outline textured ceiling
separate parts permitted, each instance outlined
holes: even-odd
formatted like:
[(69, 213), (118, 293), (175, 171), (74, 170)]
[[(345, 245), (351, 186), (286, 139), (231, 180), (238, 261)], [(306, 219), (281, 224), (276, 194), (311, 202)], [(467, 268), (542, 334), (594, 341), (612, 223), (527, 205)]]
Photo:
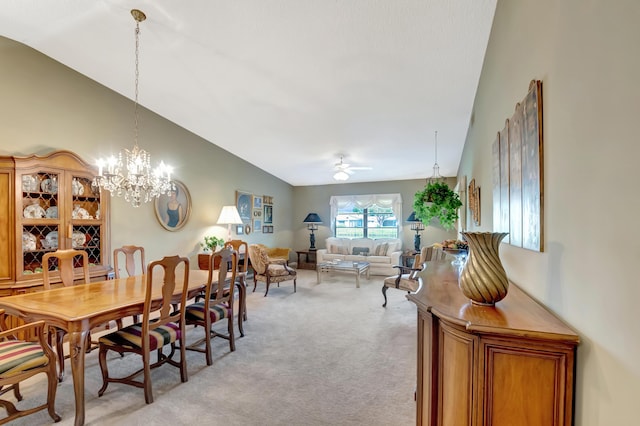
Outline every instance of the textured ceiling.
[[(295, 186), (333, 183), (333, 167), (343, 154), (345, 163), (373, 168), (356, 172), (348, 182), (359, 182), (424, 178), (431, 176), (435, 154), (434, 131), (438, 131), (438, 159), (441, 175), (454, 176), (458, 167), (497, 0), (217, 0), (167, 1), (4, 0), (0, 12), (0, 34), (29, 46), (125, 96), (133, 99), (134, 47), (132, 8), (144, 10), (148, 19), (140, 25), (140, 103), (147, 108)], [(153, 153), (152, 144), (141, 136), (140, 145)]]

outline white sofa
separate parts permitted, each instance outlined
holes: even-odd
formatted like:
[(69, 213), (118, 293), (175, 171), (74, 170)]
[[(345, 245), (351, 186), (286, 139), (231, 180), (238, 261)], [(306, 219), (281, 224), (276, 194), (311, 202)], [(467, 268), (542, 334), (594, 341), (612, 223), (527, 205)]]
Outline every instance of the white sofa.
[(348, 261), (365, 261), (370, 263), (369, 274), (387, 276), (396, 274), (397, 270), (394, 265), (401, 265), (402, 243), (400, 239), (380, 239), (360, 238), (354, 239), (330, 237), (325, 240), (326, 248), (317, 250), (316, 255), (318, 263), (324, 262), (337, 259)]

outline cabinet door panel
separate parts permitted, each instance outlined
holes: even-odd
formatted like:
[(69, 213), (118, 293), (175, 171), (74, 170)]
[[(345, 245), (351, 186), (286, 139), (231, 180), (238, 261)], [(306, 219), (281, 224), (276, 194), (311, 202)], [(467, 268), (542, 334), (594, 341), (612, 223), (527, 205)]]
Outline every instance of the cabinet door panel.
[(473, 402), (474, 352), (477, 339), (471, 335), (441, 323), (439, 341), (439, 361), (440, 365), (439, 372), (440, 393), (438, 402), (440, 414), (439, 419), (439, 425), (444, 426), (472, 425)]
[(484, 379), (485, 387), (484, 424), (495, 426), (521, 424), (547, 426), (564, 424), (564, 414), (558, 401), (563, 401), (566, 393), (566, 354), (554, 352), (486, 345), (484, 351), (486, 357)]
[(11, 263), (13, 258), (12, 254), (13, 250), (11, 237), (13, 224), (11, 220), (12, 216), (11, 199), (12, 196), (10, 188), (13, 183), (13, 177), (11, 173), (3, 171), (0, 174), (0, 280), (8, 280), (12, 278), (12, 265)]

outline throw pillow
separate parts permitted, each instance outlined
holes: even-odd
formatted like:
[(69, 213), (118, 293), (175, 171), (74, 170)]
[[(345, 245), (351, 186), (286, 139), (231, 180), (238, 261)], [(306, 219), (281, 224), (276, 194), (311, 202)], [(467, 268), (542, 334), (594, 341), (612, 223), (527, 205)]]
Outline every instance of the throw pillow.
[(353, 247), (352, 252), (353, 255), (360, 255), (367, 256), (369, 253), (369, 248), (367, 247)]
[(346, 246), (340, 245), (330, 245), (329, 248), (329, 253), (334, 254), (348, 254), (348, 249)]
[(388, 243), (382, 243), (377, 245), (376, 244), (374, 254), (377, 256), (385, 256), (387, 255)]

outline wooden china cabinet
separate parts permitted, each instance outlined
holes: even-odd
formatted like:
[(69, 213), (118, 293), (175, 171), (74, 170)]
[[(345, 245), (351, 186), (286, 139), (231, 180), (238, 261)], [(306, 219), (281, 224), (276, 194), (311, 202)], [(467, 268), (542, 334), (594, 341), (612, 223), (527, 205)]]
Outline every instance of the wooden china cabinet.
[(417, 405), (417, 425), (462, 426), (482, 425), (491, 426), (533, 425), (548, 426), (572, 425), (573, 413), (575, 354), (579, 336), (560, 320), (512, 283), (507, 296), (493, 307), (473, 305), (459, 290), (457, 270), (448, 262), (430, 262), (422, 275), (425, 283), (418, 292), (407, 297), (418, 306), (418, 353), (416, 401)]
[(56, 151), (44, 156), (12, 157), (0, 157), (0, 296), (42, 290), (42, 258), (45, 253), (59, 249), (75, 248), (86, 251), (89, 259), (90, 277), (96, 280), (105, 279), (110, 269), (109, 197), (102, 194), (100, 190), (91, 186), (96, 170), (77, 155), (68, 151)]

